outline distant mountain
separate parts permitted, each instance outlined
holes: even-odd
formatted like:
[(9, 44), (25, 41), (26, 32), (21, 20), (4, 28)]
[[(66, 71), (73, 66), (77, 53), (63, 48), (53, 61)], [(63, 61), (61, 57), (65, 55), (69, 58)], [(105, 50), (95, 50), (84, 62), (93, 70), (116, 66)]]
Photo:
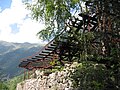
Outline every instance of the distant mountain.
[(12, 77), (18, 75), (24, 70), (18, 67), (18, 66), (20, 62), (21, 59), (26, 57), (29, 56), (30, 56), (35, 53), (39, 51), (43, 46), (38, 44), (24, 43), (14, 43), (2, 41), (0, 41), (0, 73), (4, 74), (2, 75), (9, 77), (7, 76)]

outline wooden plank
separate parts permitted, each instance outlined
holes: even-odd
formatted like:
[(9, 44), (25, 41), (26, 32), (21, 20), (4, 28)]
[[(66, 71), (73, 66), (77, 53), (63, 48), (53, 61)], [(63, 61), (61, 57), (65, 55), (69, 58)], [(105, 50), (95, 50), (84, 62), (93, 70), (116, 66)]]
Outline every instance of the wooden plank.
[(42, 53), (51, 53), (51, 51), (44, 51), (46, 50), (42, 51)]
[(58, 46), (55, 44), (50, 44), (50, 46)]
[(39, 57), (39, 59), (44, 58), (47, 56), (45, 55), (41, 54), (43, 55), (34, 56), (38, 59)]
[(45, 56), (49, 54), (42, 53), (38, 54), (41, 56)]
[(27, 59), (28, 62), (34, 62), (38, 59)]
[(51, 48), (54, 49), (56, 47), (52, 46), (48, 46), (47, 48)]
[(44, 50), (53, 51), (55, 50), (52, 48), (47, 48)]
[(20, 67), (24, 67), (28, 65), (30, 63), (28, 61), (24, 61), (20, 63), (19, 66)]

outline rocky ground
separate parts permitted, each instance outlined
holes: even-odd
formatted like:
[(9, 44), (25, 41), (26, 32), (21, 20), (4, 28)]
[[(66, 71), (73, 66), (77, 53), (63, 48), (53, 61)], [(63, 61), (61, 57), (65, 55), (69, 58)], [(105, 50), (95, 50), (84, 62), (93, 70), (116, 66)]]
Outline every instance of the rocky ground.
[(45, 76), (43, 70), (41, 73), (39, 70), (35, 70), (37, 71), (35, 72), (37, 76), (37, 78), (34, 78), (26, 80), (18, 84), (16, 90), (74, 90), (72, 87), (72, 82), (69, 77), (70, 77), (70, 73), (73, 73), (75, 68), (77, 65), (77, 63), (75, 62), (72, 64), (65, 64), (65, 66), (63, 70), (61, 71), (57, 71), (48, 75), (49, 76)]

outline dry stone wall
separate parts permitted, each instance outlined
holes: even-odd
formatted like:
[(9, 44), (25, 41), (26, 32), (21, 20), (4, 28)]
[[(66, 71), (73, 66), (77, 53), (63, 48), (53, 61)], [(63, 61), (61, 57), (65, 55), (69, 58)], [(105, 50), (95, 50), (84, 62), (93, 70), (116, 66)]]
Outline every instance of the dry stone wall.
[(65, 66), (63, 70), (61, 71), (57, 71), (48, 75), (49, 76), (44, 76), (44, 72), (39, 72), (41, 71), (36, 70), (36, 72), (35, 72), (37, 76), (37, 78), (33, 79), (29, 79), (22, 82), (18, 84), (16, 90), (74, 90), (72, 87), (72, 82), (69, 77), (71, 72), (72, 73), (73, 73), (75, 68), (77, 65), (77, 63), (75, 62), (72, 64), (65, 64)]

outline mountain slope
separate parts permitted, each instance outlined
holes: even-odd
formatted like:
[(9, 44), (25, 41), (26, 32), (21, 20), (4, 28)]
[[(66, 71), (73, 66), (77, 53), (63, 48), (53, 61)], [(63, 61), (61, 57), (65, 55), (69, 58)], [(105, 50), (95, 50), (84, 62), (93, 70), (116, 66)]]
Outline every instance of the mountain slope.
[(4, 74), (4, 76), (8, 76), (12, 77), (17, 75), (20, 74), (21, 70), (22, 71), (24, 70), (18, 67), (18, 66), (20, 62), (20, 59), (24, 58), (33, 54), (37, 52), (41, 49), (42, 46), (38, 44), (22, 43), (12, 43), (1, 41), (0, 42), (0, 70), (1, 68), (0, 72)]

